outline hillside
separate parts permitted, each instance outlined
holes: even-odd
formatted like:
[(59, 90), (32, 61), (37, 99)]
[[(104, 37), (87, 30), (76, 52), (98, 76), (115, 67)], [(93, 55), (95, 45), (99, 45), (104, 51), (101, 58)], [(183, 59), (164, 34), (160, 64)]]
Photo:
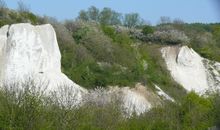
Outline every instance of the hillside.
[[(43, 79), (47, 79), (50, 75), (63, 76), (61, 70), (69, 78), (80, 86), (88, 90), (90, 93), (85, 96), (86, 104), (79, 108), (72, 106), (73, 105), (59, 97), (55, 97), (55, 100), (30, 90), (36, 86), (31, 83), (22, 86), (28, 87), (24, 92), (17, 90), (11, 92), (7, 89), (2, 89), (0, 93), (0, 128), (5, 129), (104, 129), (198, 129), (204, 129), (219, 124), (219, 93), (216, 93), (220, 87), (220, 71), (219, 67), (220, 57), (220, 24), (203, 24), (197, 23), (193, 24), (181, 23), (165, 23), (154, 26), (146, 25), (141, 25), (132, 27), (116, 23), (105, 23), (104, 21), (88, 20), (80, 18), (76, 20), (68, 20), (62, 23), (53, 18), (37, 16), (30, 12), (19, 12), (7, 9), (1, 10), (0, 25), (13, 25), (4, 27), (0, 29), (9, 31), (1, 31), (1, 43), (0, 47), (1, 57), (1, 81), (8, 78), (7, 82), (14, 81), (13, 77), (22, 75), (31, 71), (43, 72)], [(41, 52), (46, 55), (41, 59), (51, 59), (49, 60), (33, 60), (33, 63), (26, 60), (25, 55), (21, 56), (14, 54), (14, 52), (25, 53), (29, 53), (29, 49), (35, 49), (36, 43), (40, 46), (49, 46), (54, 49)], [(46, 39), (54, 39), (40, 42), (37, 41), (33, 42), (16, 40), (13, 43), (13, 39), (20, 39), (15, 37), (17, 32), (21, 33), (24, 28), (29, 31), (20, 38), (27, 39), (33, 35), (41, 34), (40, 39), (44, 40), (44, 33), (53, 36)], [(33, 29), (32, 25), (26, 24), (20, 26), (15, 24), (28, 22), (34, 25), (51, 24), (55, 30), (57, 38), (46, 30), (51, 30), (47, 25), (41, 29)], [(124, 114), (120, 111), (121, 104), (125, 104), (127, 112), (131, 114), (134, 112), (132, 117), (125, 119)], [(40, 62), (45, 63), (43, 67), (41, 66), (36, 69), (32, 70), (31, 66), (37, 66)], [(6, 42), (9, 47), (9, 51), (4, 51), (3, 46)], [(52, 83), (59, 82), (59, 78), (51, 78)], [(70, 95), (60, 95), (66, 98), (70, 98), (64, 96), (73, 96), (72, 92)], [(18, 84), (12, 84), (12, 88), (18, 87)], [(9, 72), (14, 66), (16, 71)], [(28, 47), (32, 42), (33, 46)], [(55, 48), (58, 43), (59, 48)], [(54, 84), (50, 88), (54, 89)], [(33, 58), (37, 55), (31, 55)], [(61, 55), (61, 64), (59, 59)], [(23, 79), (17, 79), (18, 82)], [(210, 90), (208, 94), (206, 90)], [(19, 71), (19, 66), (22, 66)], [(68, 103), (67, 108), (65, 103)], [(41, 47), (44, 49), (48, 47)]]

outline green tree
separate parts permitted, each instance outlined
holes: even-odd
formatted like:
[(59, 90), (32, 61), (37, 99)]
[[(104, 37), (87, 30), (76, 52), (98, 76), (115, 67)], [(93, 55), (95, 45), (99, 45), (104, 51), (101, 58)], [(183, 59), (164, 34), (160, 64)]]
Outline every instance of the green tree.
[(79, 13), (78, 19), (80, 20), (87, 21), (89, 20), (88, 12), (84, 10), (81, 10)]
[(99, 18), (99, 9), (94, 6), (92, 6), (88, 9), (88, 13), (89, 19), (97, 22)]
[(214, 38), (216, 41), (218, 47), (220, 47), (220, 25), (214, 25), (213, 28), (213, 34)]
[(4, 18), (6, 16), (7, 12), (6, 10), (7, 6), (4, 0), (0, 0), (0, 17)]
[(99, 20), (102, 25), (117, 25), (121, 24), (122, 15), (119, 13), (115, 11), (110, 9), (111, 8), (103, 8), (103, 9), (100, 13)]
[(100, 23), (104, 25), (109, 25), (111, 22), (112, 14), (112, 10), (109, 8), (104, 8), (101, 12), (99, 18)]
[(213, 118), (212, 111), (214, 110), (212, 101), (208, 98), (205, 98), (201, 97), (194, 92), (190, 92), (183, 101), (182, 104), (182, 106), (180, 112), (181, 117), (180, 119), (182, 122), (183, 128), (187, 130), (190, 129), (197, 130), (201, 130), (206, 129), (211, 126), (213, 125)]
[(125, 14), (124, 23), (124, 25), (130, 28), (135, 27), (138, 25), (139, 25), (140, 21), (141, 21), (140, 17), (138, 13), (132, 13), (128, 14)]
[(112, 11), (112, 14), (110, 24), (113, 25), (121, 25), (122, 14), (115, 11)]
[(143, 30), (142, 28), (142, 33), (145, 35), (152, 34), (154, 31), (152, 27), (148, 25), (144, 25)]
[(214, 109), (213, 113), (214, 111), (215, 121), (215, 126), (216, 124), (219, 128), (220, 126), (220, 94), (218, 93), (214, 95)]

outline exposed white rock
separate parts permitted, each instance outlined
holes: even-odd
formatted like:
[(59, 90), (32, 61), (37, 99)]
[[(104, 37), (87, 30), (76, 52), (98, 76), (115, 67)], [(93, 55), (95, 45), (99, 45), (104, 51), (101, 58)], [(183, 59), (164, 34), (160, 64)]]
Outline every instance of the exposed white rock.
[(177, 46), (168, 46), (170, 47), (165, 47), (161, 49), (162, 55), (165, 60), (167, 67), (175, 81), (182, 85), (185, 89), (189, 91), (193, 90), (196, 92), (201, 94), (208, 90), (215, 88), (219, 88), (220, 86), (216, 85), (216, 81), (210, 73), (211, 73), (206, 64), (204, 64), (204, 60), (207, 60), (203, 58), (192, 49), (186, 46), (181, 46), (183, 47)]
[(7, 38), (8, 27), (10, 26), (7, 25), (5, 26), (3, 26), (0, 30), (0, 67), (2, 66), (1, 62), (2, 64), (1, 60), (2, 62), (2, 53), (4, 45), (6, 44)]
[(217, 70), (220, 71), (220, 63), (216, 62), (214, 65)]
[(208, 80), (207, 78), (210, 87), (209, 91), (213, 91), (220, 90), (220, 72), (218, 67), (219, 63), (218, 62), (207, 60), (209, 59), (204, 59), (203, 61), (205, 68), (206, 66), (206, 70), (208, 78)]
[(155, 88), (159, 91), (157, 91), (157, 94), (163, 98), (172, 102), (175, 102), (175, 100), (167, 94), (159, 87), (156, 85), (155, 84)]
[(123, 106), (127, 116), (131, 116), (134, 113), (139, 116), (139, 115), (144, 113), (145, 112), (149, 111), (152, 107), (151, 103), (146, 100), (143, 96), (141, 96), (134, 92), (129, 90), (127, 90), (123, 92), (127, 94), (124, 95), (124, 102)]
[(123, 106), (123, 110), (127, 113), (127, 116), (131, 116), (132, 114), (133, 113), (137, 113), (135, 114), (139, 115), (150, 110), (152, 108), (161, 105), (161, 101), (159, 96), (152, 91), (148, 89), (147, 88), (147, 87), (142, 85), (141, 83), (137, 83), (134, 88), (125, 87), (121, 88), (120, 89), (120, 94), (122, 97)]
[(135, 87), (136, 88), (123, 87), (113, 86), (109, 86), (107, 89), (103, 88), (97, 88), (93, 90), (89, 90), (88, 94), (86, 96), (85, 94), (84, 102), (86, 103), (95, 104), (99, 106), (102, 106), (110, 103), (114, 103), (118, 105), (120, 105), (122, 111), (125, 117), (130, 117), (135, 113), (136, 115), (140, 115), (150, 110), (150, 109), (159, 105), (161, 105), (161, 101), (158, 95), (154, 94), (154, 92), (149, 90), (144, 86), (139, 83), (137, 83)]
[[(25, 23), (21, 24), (14, 24), (10, 26), (6, 25), (0, 29), (0, 81), (2, 84), (6, 84), (22, 82), (26, 82), (30, 79), (36, 83), (42, 86), (48, 86), (45, 88), (41, 88), (48, 94), (53, 91), (58, 91), (61, 86), (71, 87), (74, 88), (72, 92), (73, 95), (77, 95), (76, 98), (79, 102), (82, 98), (82, 94), (87, 91), (67, 78), (61, 71), (61, 66), (60, 59), (61, 61), (61, 56), (58, 45), (55, 32), (52, 26), (48, 24), (39, 26), (35, 26)], [(48, 85), (41, 85), (46, 84)]]
[[(85, 89), (76, 84), (72, 81), (64, 74), (61, 71), (61, 56), (58, 45), (55, 32), (52, 26), (48, 24), (39, 26), (34, 26), (30, 24), (23, 23), (21, 24), (14, 24), (10, 26), (6, 25), (0, 29), (0, 85), (9, 85), (16, 83), (24, 83), (30, 80), (37, 86), (40, 91), (44, 91), (46, 94), (50, 94), (56, 98), (60, 105), (70, 107), (75, 106), (82, 103), (91, 102), (99, 105), (100, 104), (104, 105), (104, 104), (119, 100), (121, 101), (121, 108), (126, 112), (126, 116), (131, 116), (133, 112), (139, 115), (149, 110), (159, 102), (159, 97), (152, 92), (146, 90), (146, 88), (140, 84), (139, 84), (134, 88), (131, 89), (127, 87), (121, 88), (116, 87), (109, 89), (101, 89), (89, 90), (89, 92)], [(23, 89), (21, 84), (17, 84), (19, 85), (13, 86), (17, 89)]]

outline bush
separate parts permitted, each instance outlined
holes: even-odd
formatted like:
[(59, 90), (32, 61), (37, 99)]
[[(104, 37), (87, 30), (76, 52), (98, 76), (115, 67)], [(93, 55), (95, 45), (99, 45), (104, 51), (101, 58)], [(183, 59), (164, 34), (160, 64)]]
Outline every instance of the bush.
[(214, 95), (213, 104), (214, 102), (214, 110), (215, 116), (214, 114), (215, 121), (214, 122), (216, 126), (220, 127), (220, 108), (219, 110), (220, 106), (220, 94), (218, 93)]
[(37, 24), (38, 22), (38, 21), (37, 17), (33, 14), (29, 12), (21, 12), (19, 17), (21, 17), (23, 22), (29, 22), (33, 24)]
[(80, 29), (81, 25), (80, 26), (80, 22), (78, 22), (71, 20), (66, 20), (64, 24), (65, 27), (71, 32), (75, 32)]
[(86, 38), (87, 32), (88, 34), (89, 28), (88, 27), (83, 27), (77, 30), (78, 31), (73, 32), (73, 37), (76, 41), (78, 44), (85, 36)]
[(147, 25), (145, 25), (142, 30), (142, 33), (147, 36), (148, 34), (152, 34), (154, 31), (152, 27)]
[(208, 99), (206, 99), (197, 95), (193, 92), (192, 92), (188, 94), (184, 100), (183, 100), (181, 109), (180, 110), (180, 119), (182, 119), (181, 122), (183, 126), (183, 129), (201, 129), (199, 130), (206, 129), (214, 124), (213, 123), (214, 117), (212, 112), (213, 110), (213, 105), (212, 100)]
[[(120, 112), (120, 107), (115, 103), (111, 102), (105, 105), (98, 105), (89, 103), (78, 108), (72, 108), (62, 106), (63, 101), (55, 97), (56, 95), (51, 96), (49, 95), (45, 95), (37, 90), (35, 85), (31, 82), (27, 82), (21, 86), (21, 89), (17, 89), (19, 84), (15, 84), (10, 86), (4, 86), (4, 89), (0, 89), (0, 129), (28, 129), (32, 130), (47, 129), (45, 130), (62, 129), (68, 130), (75, 129), (116, 129), (118, 125), (124, 120)], [(71, 105), (70, 103), (66, 105)]]
[[(184, 130), (195, 129), (204, 130), (219, 123), (219, 94), (206, 98), (197, 95), (193, 92), (191, 92), (185, 96), (179, 101), (174, 103), (172, 102), (164, 102), (163, 105), (156, 108), (152, 108), (150, 111), (139, 116), (134, 115), (129, 118), (125, 118), (121, 112), (120, 101), (111, 101), (107, 103), (97, 102), (96, 99), (102, 97), (103, 91), (94, 90), (98, 93), (90, 93), (96, 95), (88, 95), (86, 104), (79, 107), (70, 107), (72, 102), (68, 102), (67, 106), (63, 106), (63, 102), (53, 94), (54, 95), (45, 95), (43, 91), (38, 91), (37, 87), (32, 82), (28, 82), (19, 87), (17, 84), (1, 87), (0, 94), (0, 129), (29, 129), (34, 130), (43, 129), (47, 130), (60, 129), (70, 130), (75, 129), (91, 129), (110, 130), (114, 129), (123, 130), (149, 129), (154, 130)], [(92, 96), (96, 96), (91, 99), (89, 98)], [(62, 95), (65, 93), (58, 93)]]
[(173, 44), (186, 44), (190, 42), (188, 37), (183, 33), (185, 32), (181, 32), (177, 30), (170, 30), (166, 31), (158, 31), (154, 32), (150, 39), (152, 39), (152, 41), (154, 41), (162, 43)]
[(5, 19), (7, 16), (8, 11), (7, 6), (4, 0), (0, 0), (0, 18)]
[(114, 27), (105, 25), (101, 25), (103, 26), (101, 27), (103, 32), (104, 32), (104, 34), (111, 38), (113, 41), (114, 42), (121, 44), (131, 44), (132, 42), (132, 41), (127, 33), (122, 31), (119, 32), (117, 31), (116, 30)]

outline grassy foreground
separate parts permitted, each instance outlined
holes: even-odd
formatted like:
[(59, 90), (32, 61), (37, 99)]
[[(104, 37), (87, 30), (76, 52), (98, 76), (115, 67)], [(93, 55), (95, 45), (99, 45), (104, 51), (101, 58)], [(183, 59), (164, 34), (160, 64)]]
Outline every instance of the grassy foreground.
[(192, 92), (186, 95), (180, 102), (176, 103), (167, 102), (161, 107), (151, 109), (149, 112), (138, 117), (134, 115), (130, 118), (126, 118), (122, 113), (118, 103), (101, 104), (89, 103), (80, 107), (67, 107), (72, 105), (68, 104), (65, 108), (62, 102), (54, 96), (44, 96), (44, 94), (37, 90), (35, 86), (31, 84), (23, 85), (22, 90), (15, 89), (17, 86), (6, 87), (0, 90), (0, 129), (5, 130), (72, 130), (76, 129), (89, 130), (204, 130), (212, 126), (218, 125), (220, 122), (220, 95), (213, 94), (208, 98), (201, 97)]

